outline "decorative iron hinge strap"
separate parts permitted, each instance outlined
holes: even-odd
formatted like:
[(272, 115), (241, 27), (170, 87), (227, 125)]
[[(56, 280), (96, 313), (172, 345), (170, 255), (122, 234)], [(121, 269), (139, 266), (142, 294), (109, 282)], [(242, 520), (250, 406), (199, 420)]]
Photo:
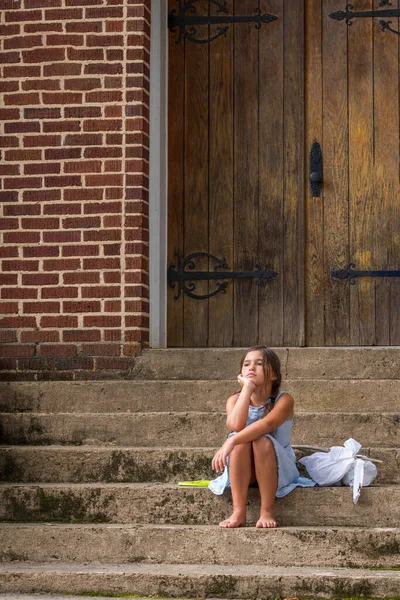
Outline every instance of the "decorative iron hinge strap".
[[(400, 9), (388, 9), (364, 11), (353, 11), (353, 4), (347, 4), (344, 11), (338, 11), (329, 14), (329, 17), (336, 20), (345, 20), (347, 25), (351, 25), (353, 19), (357, 18), (378, 17), (381, 19), (379, 23), (381, 27), (382, 31), (388, 30), (400, 36), (400, 32), (390, 27), (391, 21), (386, 21), (382, 20), (382, 17), (400, 17)], [(381, 0), (380, 6), (390, 5), (389, 0)]]
[(376, 270), (366, 271), (354, 270), (356, 265), (354, 263), (350, 263), (346, 269), (340, 270), (334, 270), (331, 272), (331, 276), (336, 279), (349, 280), (350, 284), (353, 285), (355, 284), (355, 278), (366, 277), (400, 277), (400, 270)]
[[(219, 16), (196, 15), (196, 8), (194, 5), (200, 0), (190, 0), (183, 4), (181, 0), (177, 0), (179, 6), (178, 10), (174, 9), (168, 14), (168, 29), (173, 33), (178, 27), (178, 37), (175, 43), (179, 43), (183, 37), (189, 41), (199, 44), (208, 43), (227, 33), (228, 25), (234, 23), (245, 23), (254, 22), (256, 29), (260, 29), (262, 23), (270, 23), (279, 17), (266, 13), (262, 14), (259, 8), (255, 8), (255, 14), (250, 16), (233, 16), (229, 14), (226, 1), (208, 0), (209, 5), (213, 5), (217, 8), (217, 12), (225, 14)], [(217, 27), (217, 33), (210, 37), (202, 39), (196, 38), (196, 25), (227, 25), (223, 27)]]
[[(195, 258), (204, 257), (214, 260), (216, 263), (213, 269), (228, 269), (225, 258), (220, 259), (212, 254), (201, 252), (195, 252), (182, 259), (176, 253), (177, 261), (177, 265), (173, 264), (170, 265), (167, 272), (167, 280), (170, 287), (174, 288), (177, 282), (179, 286), (175, 299), (179, 298), (182, 291), (191, 298), (200, 299), (207, 299), (221, 292), (226, 293), (226, 289), (228, 285), (227, 281), (216, 283), (216, 289), (212, 292), (202, 295), (193, 293), (196, 287), (195, 281), (199, 281), (225, 279), (250, 278), (254, 278), (257, 285), (261, 284), (263, 280), (270, 279), (278, 275), (278, 272), (269, 269), (263, 270), (259, 265), (255, 264), (255, 270), (239, 272), (227, 271), (223, 272), (213, 271), (208, 272), (202, 271), (195, 271), (196, 266), (194, 260)], [(186, 271), (186, 267), (191, 271)]]

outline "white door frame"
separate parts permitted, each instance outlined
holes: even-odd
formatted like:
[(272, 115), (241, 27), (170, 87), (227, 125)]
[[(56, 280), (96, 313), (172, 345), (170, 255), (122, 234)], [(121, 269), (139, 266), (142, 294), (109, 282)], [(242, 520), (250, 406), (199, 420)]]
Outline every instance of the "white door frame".
[(149, 254), (150, 308), (150, 348), (166, 348), (167, 344), (167, 208), (168, 176), (167, 154), (168, 76), (168, 36), (167, 23), (168, 5), (167, 0), (151, 0), (151, 42), (150, 65), (150, 175), (149, 182)]

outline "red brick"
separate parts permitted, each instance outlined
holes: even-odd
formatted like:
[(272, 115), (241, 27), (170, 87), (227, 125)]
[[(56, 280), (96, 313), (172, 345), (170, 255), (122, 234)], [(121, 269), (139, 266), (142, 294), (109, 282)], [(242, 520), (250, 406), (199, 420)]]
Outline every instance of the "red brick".
[(48, 21), (48, 20), (61, 21), (78, 20), (82, 19), (83, 13), (83, 9), (62, 9), (58, 10), (45, 10), (45, 20)]
[[(77, 32), (78, 33), (90, 33), (88, 32), (97, 33), (101, 33), (103, 30), (103, 26), (102, 22), (72, 22), (70, 23), (66, 23), (66, 31), (69, 33)], [(86, 6), (88, 2), (85, 2)]]
[(21, 61), (20, 54), (19, 52), (0, 52), (0, 63), (3, 64), (13, 64), (18, 63)]
[(82, 208), (81, 204), (76, 203), (74, 204), (68, 204), (65, 203), (61, 204), (50, 204), (44, 206), (44, 214), (55, 214), (59, 215), (70, 214), (81, 214), (81, 210)]
[(142, 201), (137, 201), (135, 202), (130, 202), (126, 204), (125, 209), (126, 214), (132, 213), (135, 214), (139, 214), (137, 213), (148, 215), (149, 208), (148, 204)]
[(42, 96), (44, 104), (82, 104), (82, 94), (78, 93), (56, 92), (52, 93), (48, 93), (44, 92)]
[(59, 247), (53, 246), (35, 246), (31, 247), (29, 246), (23, 248), (23, 256), (29, 258), (37, 257), (35, 258), (44, 257), (59, 257)]
[(36, 274), (30, 274), (22, 275), (22, 285), (42, 286), (49, 285), (57, 285), (59, 281), (59, 274), (50, 274), (38, 273)]
[(45, 177), (45, 187), (56, 187), (58, 188), (63, 187), (81, 187), (81, 176), (55, 176), (53, 177)]
[(130, 344), (124, 344), (123, 350), (123, 354), (126, 356), (135, 356), (141, 353), (142, 349), (142, 343), (132, 343)]
[(62, 166), (58, 163), (54, 163), (44, 162), (43, 163), (29, 164), (24, 164), (24, 174), (28, 175), (33, 174), (37, 175), (40, 174), (59, 173)]
[(23, 229), (59, 229), (59, 218), (53, 218), (47, 217), (45, 218), (26, 219), (22, 218), (21, 221), (21, 225)]
[(122, 5), (117, 7), (112, 7), (90, 8), (86, 8), (86, 19), (101, 19), (118, 18), (122, 18), (124, 15)]
[(120, 301), (110, 300), (106, 300), (104, 303), (104, 312), (107, 312), (116, 313), (121, 311), (121, 303)]
[(0, 247), (0, 258), (15, 258), (19, 256), (19, 249), (18, 247), (14, 247), (2, 246), (4, 247)]
[(102, 166), (101, 161), (90, 160), (92, 161), (83, 161), (71, 162), (65, 163), (64, 169), (66, 173), (97, 173), (101, 172)]
[(120, 106), (106, 106), (105, 109), (105, 117), (108, 118), (114, 118), (121, 117), (122, 115), (122, 107)]
[(90, 120), (84, 121), (83, 130), (87, 132), (106, 131), (120, 131), (122, 128), (122, 120), (108, 119), (101, 119), (97, 120)]
[(39, 266), (39, 261), (15, 260), (3, 260), (2, 267), (4, 272), (19, 271), (37, 271)]
[(77, 245), (73, 246), (64, 246), (62, 249), (62, 257), (81, 256), (79, 257), (88, 256), (98, 256), (100, 250), (98, 246), (90, 245)]
[(85, 177), (87, 186), (119, 186), (123, 185), (123, 174), (106, 174), (104, 175), (88, 175)]
[(61, 145), (61, 135), (39, 135), (37, 136), (25, 136), (23, 143), (24, 147), (39, 147), (43, 148), (44, 147), (57, 146)]
[[(82, 152), (80, 148), (59, 148), (55, 149), (45, 149), (45, 160), (62, 160), (77, 159), (81, 158)], [(64, 163), (67, 164), (69, 163)]]
[(134, 315), (132, 316), (127, 316), (126, 319), (126, 324), (125, 322), (126, 327), (133, 327), (148, 328), (149, 326), (149, 317), (141, 315)]
[(66, 136), (65, 145), (75, 146), (73, 145), (82, 146), (94, 146), (102, 144), (102, 134), (71, 134)]
[(58, 331), (51, 331), (40, 330), (36, 331), (21, 331), (21, 342), (30, 342), (34, 343), (45, 342), (58, 342), (60, 337)]
[(0, 347), (0, 356), (11, 357), (27, 357), (35, 355), (35, 346), (19, 345), (13, 345), (13, 344), (6, 347)]
[(44, 328), (70, 328), (78, 326), (78, 316), (67, 316), (63, 315), (61, 316), (45, 316), (41, 318), (40, 322), (40, 326)]
[(22, 91), (39, 90), (61, 90), (61, 84), (60, 80), (40, 79), (31, 79), (22, 82)]
[(40, 355), (44, 357), (55, 357), (59, 356), (68, 357), (73, 357), (77, 355), (77, 349), (76, 345), (67, 344), (57, 345), (49, 345), (45, 344), (40, 346)]
[[(9, 233), (4, 233), (4, 243), (23, 244), (34, 244), (40, 242), (40, 232), (11, 232)], [(37, 270), (35, 269), (27, 269), (30, 270)]]
[(20, 169), (19, 165), (0, 165), (0, 176), (11, 175), (19, 175), (20, 173)]
[(106, 188), (105, 193), (105, 198), (108, 200), (123, 199), (124, 197), (124, 188), (120, 187), (122, 188)]
[(56, 313), (60, 313), (60, 302), (43, 302), (37, 301), (35, 302), (23, 302), (23, 310), (24, 314), (39, 314)]
[(124, 45), (124, 35), (88, 35), (86, 42), (88, 47), (102, 47), (100, 48), (122, 46)]
[(18, 302), (0, 302), (0, 315), (13, 314), (18, 314), (19, 310), (18, 309)]
[(60, 232), (43, 232), (43, 241), (46, 243), (66, 243), (81, 242), (81, 231), (62, 231)]
[(123, 73), (123, 67), (121, 63), (90, 63), (84, 66), (84, 73), (88, 75), (104, 74), (114, 75)]
[(54, 132), (77, 132), (81, 131), (81, 124), (77, 121), (58, 121), (54, 122), (47, 122), (43, 123), (43, 133)]
[[(4, 78), (17, 78), (22, 79), (26, 77), (40, 77), (41, 71), (41, 66), (20, 66), (14, 65), (11, 67), (3, 67)], [(25, 94), (21, 101), (22, 102), (15, 102), (15, 104), (25, 104), (25, 100), (28, 96), (36, 101), (29, 103), (34, 104), (39, 103), (35, 100), (40, 96), (37, 94)]]
[[(47, 44), (50, 46), (82, 46), (84, 43), (84, 36), (76, 34), (52, 34), (47, 36)], [(52, 57), (51, 60), (55, 60)], [(67, 57), (71, 60), (69, 56)]]
[(17, 285), (18, 281), (18, 276), (15, 274), (4, 274), (0, 273), (0, 285)]
[(16, 287), (18, 288), (3, 288), (0, 296), (4, 299), (36, 299), (38, 295), (38, 289), (24, 288)]
[(100, 312), (101, 308), (101, 303), (98, 301), (91, 301), (77, 301), (76, 302), (68, 301), (63, 302), (63, 313), (83, 313), (96, 312)]
[(120, 260), (116, 258), (95, 258), (91, 259), (87, 258), (83, 260), (83, 269), (93, 269), (97, 270), (110, 269), (110, 270), (115, 269), (120, 269)]
[(83, 330), (80, 329), (76, 330), (67, 330), (63, 331), (63, 342), (72, 342), (93, 341), (101, 341), (101, 332), (98, 330)]
[(10, 49), (23, 48), (32, 48), (36, 46), (43, 46), (42, 36), (38, 35), (24, 35), (26, 36), (15, 37), (4, 40), (4, 49), (6, 50)]
[(82, 284), (99, 283), (100, 279), (100, 274), (97, 272), (85, 272), (83, 273), (64, 273), (63, 278), (64, 284)]
[(56, 119), (61, 117), (61, 108), (24, 108), (24, 119)]
[[(85, 62), (92, 61), (104, 61), (104, 50), (101, 48), (84, 49), (80, 48), (78, 49), (72, 48), (68, 48), (67, 54), (68, 60), (73, 60)], [(66, 87), (66, 89), (88, 89), (79, 87), (73, 88)], [(101, 82), (97, 78), (98, 85), (95, 87), (101, 87)], [(72, 82), (76, 83), (77, 79)], [(94, 88), (89, 88), (90, 89)]]
[(137, 285), (133, 286), (126, 286), (124, 292), (125, 297), (128, 298), (147, 298), (149, 297), (149, 293), (148, 289), (141, 285)]
[(114, 133), (106, 133), (106, 144), (109, 145), (122, 145), (123, 143), (123, 138), (122, 134)]
[(123, 170), (122, 161), (118, 160), (106, 160), (104, 164), (104, 171), (107, 172), (120, 172)]
[(103, 226), (106, 228), (121, 228), (122, 226), (122, 217), (119, 215), (114, 215), (112, 216), (104, 216), (103, 219)]
[(122, 202), (95, 202), (93, 203), (88, 203), (84, 205), (84, 210), (85, 214), (92, 214), (113, 213), (122, 213)]
[(79, 201), (102, 200), (104, 191), (102, 188), (92, 188), (88, 189), (82, 188), (80, 189), (68, 189), (64, 190), (64, 201)]
[(142, 341), (142, 337), (143, 331), (141, 330), (131, 330), (129, 331), (125, 331), (125, 340), (128, 342), (140, 342)]
[(103, 158), (122, 157), (122, 147), (100, 147), (98, 148), (86, 148), (84, 152), (84, 158)]
[(108, 284), (111, 283), (116, 283), (120, 284), (121, 282), (121, 273), (118, 271), (114, 272), (107, 272), (103, 273), (104, 283)]
[(119, 344), (82, 344), (81, 351), (81, 355), (94, 356), (120, 356), (121, 352)]
[(0, 25), (0, 37), (12, 36), (17, 35), (20, 33), (20, 25), (18, 24), (15, 24), (11, 25)]
[(42, 190), (38, 191), (25, 191), (23, 194), (23, 198), (24, 202), (56, 202), (61, 199), (61, 190)]
[(42, 178), (24, 177), (18, 177), (13, 178), (4, 178), (4, 189), (21, 189), (38, 188), (42, 187)]
[(18, 137), (14, 136), (0, 136), (0, 147), (3, 148), (7, 148), (18, 147), (19, 145), (19, 141)]
[(101, 221), (100, 217), (75, 217), (71, 218), (65, 218), (63, 221), (63, 227), (66, 229), (78, 229), (95, 228), (100, 227)]
[(105, 103), (118, 102), (122, 102), (122, 92), (113, 90), (111, 91), (102, 91), (86, 92), (86, 101), (89, 102)]
[(16, 359), (6, 358), (0, 358), (0, 370), (8, 371), (12, 370), (16, 370), (17, 366), (17, 361)]
[(40, 22), (38, 23), (28, 23), (24, 25), (24, 30), (26, 33), (47, 32), (63, 32), (63, 27), (62, 23), (48, 23)]
[(32, 370), (37, 372), (38, 371), (74, 371), (80, 369), (88, 371), (93, 371), (93, 359), (86, 357), (75, 357), (77, 356), (65, 357), (61, 357), (31, 358), (19, 359), (18, 363), (18, 367), (20, 371)]
[(41, 299), (60, 298), (78, 298), (78, 287), (67, 287), (59, 286), (57, 287), (43, 288), (41, 291)]
[(106, 357), (100, 357), (95, 359), (96, 361), (96, 369), (101, 370), (127, 370), (133, 366), (133, 362), (131, 358), (121, 357), (112, 357), (114, 358)]
[(14, 109), (16, 108), (8, 109), (0, 108), (0, 120), (4, 121), (9, 120), (14, 120), (19, 118), (20, 114), (20, 109)]
[(119, 230), (97, 230), (87, 231), (83, 232), (84, 241), (120, 241), (122, 236), (122, 232), (118, 229)]
[(25, 7), (28, 8), (54, 8), (62, 5), (62, 0), (25, 0)]
[(84, 327), (98, 327), (102, 328), (107, 327), (121, 327), (121, 316), (111, 316), (101, 315), (99, 316), (84, 316)]
[(41, 62), (60, 61), (65, 61), (65, 49), (61, 48), (51, 48), (47, 47), (45, 48), (39, 48), (29, 51), (23, 51), (22, 55), (24, 63), (34, 63), (36, 64)]
[(3, 330), (2, 332), (0, 329), (0, 343), (6, 343), (17, 342), (17, 333), (14, 331)]
[(93, 287), (82, 287), (82, 298), (119, 298), (121, 295), (121, 290), (120, 286), (97, 286)]
[(50, 76), (48, 77), (57, 76), (68, 76), (79, 75), (81, 74), (82, 66), (80, 63), (55, 63), (48, 65), (44, 65), (43, 70), (43, 74), (45, 77)]
[[(40, 132), (40, 123), (32, 122), (21, 122), (17, 123), (5, 123), (4, 130), (5, 133), (36, 133)], [(17, 147), (20, 144), (16, 144)]]
[(79, 107), (67, 107), (64, 109), (65, 117), (68, 118), (77, 118), (100, 117), (102, 116), (102, 112), (101, 107), (91, 106), (81, 106)]
[(68, 259), (62, 258), (64, 259), (43, 260), (43, 271), (59, 271), (76, 270), (80, 268), (80, 259)]
[(116, 33), (123, 32), (124, 26), (124, 22), (122, 21), (106, 21), (106, 32), (109, 33)]
[(120, 329), (112, 329), (108, 330), (104, 330), (103, 335), (104, 341), (121, 341), (122, 339), (122, 333)]
[(145, 300), (131, 300), (125, 302), (125, 311), (128, 312), (134, 312), (149, 313), (149, 302)]
[(0, 81), (0, 93), (16, 92), (19, 91), (19, 82), (17, 81)]
[[(65, 80), (64, 85), (66, 90), (78, 90), (83, 91), (92, 90), (97, 88), (101, 88), (102, 86), (101, 80), (98, 78), (86, 78), (84, 79), (69, 79)], [(89, 131), (88, 129), (84, 129), (84, 131)]]
[(6, 317), (2, 319), (0, 317), (0, 328), (12, 328), (17, 329), (21, 328), (36, 327), (36, 317), (25, 317), (19, 316), (17, 317)]

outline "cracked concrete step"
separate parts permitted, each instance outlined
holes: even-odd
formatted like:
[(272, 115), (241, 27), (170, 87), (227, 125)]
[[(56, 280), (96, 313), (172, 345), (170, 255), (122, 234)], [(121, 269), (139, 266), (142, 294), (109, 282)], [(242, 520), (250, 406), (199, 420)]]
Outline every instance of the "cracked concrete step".
[(269, 530), (259, 530), (254, 527), (231, 530), (221, 529), (215, 526), (93, 525), (6, 524), (2, 526), (2, 542), (0, 550), (0, 562), (35, 561), (45, 562), (114, 564), (131, 563), (163, 563), (167, 547), (169, 563), (236, 565), (303, 566), (366, 568), (392, 568), (399, 565), (400, 537), (400, 528), (366, 528), (292, 527)]
[[(0, 488), (0, 520), (11, 522), (42, 522), (160, 524), (215, 525), (225, 518), (231, 511), (231, 495), (216, 496), (205, 488), (189, 488), (171, 484), (45, 484), (38, 485), (3, 484)], [(352, 490), (348, 487), (329, 487), (297, 489), (284, 498), (277, 500), (277, 517), (281, 526), (306, 526), (397, 527), (400, 521), (400, 486), (371, 486), (363, 489), (357, 506), (352, 503)], [(251, 489), (249, 495), (248, 524), (254, 525), (258, 518), (259, 504), (259, 494), (257, 489)]]
[[(400, 347), (317, 347), (315, 348), (273, 348), (281, 359), (283, 379), (361, 379), (400, 379)], [(136, 360), (132, 375), (136, 379), (235, 379), (244, 349), (233, 348), (229, 349), (223, 348), (187, 349), (178, 349), (146, 350)]]
[[(83, 596), (71, 595), (66, 596), (64, 595), (44, 594), (46, 595), (38, 594), (0, 594), (0, 600), (88, 600), (88, 595)], [(116, 595), (110, 596), (99, 596), (91, 594), (90, 597), (93, 600), (116, 600)], [(131, 598), (135, 600), (155, 600), (146, 597), (140, 598), (135, 595), (124, 595), (124, 598)]]
[[(127, 446), (169, 446), (192, 447), (219, 446), (226, 436), (225, 413), (156, 413), (74, 413), (41, 414), (23, 413), (5, 413), (1, 414), (3, 444), (100, 444), (104, 443)], [(307, 444), (329, 447), (333, 445), (341, 445), (347, 438), (354, 437), (365, 447), (374, 446), (400, 447), (400, 413), (297, 413), (294, 422), (292, 444)]]
[[(201, 412), (224, 411), (227, 397), (238, 389), (237, 381), (233, 380), (210, 380), (144, 381), (130, 381), (48, 382), (0, 382), (0, 410), (4, 412), (81, 412), (84, 405), (85, 412), (152, 412), (156, 410), (186, 412), (193, 410)], [(282, 388), (292, 394), (295, 398), (297, 411), (316, 412), (357, 412), (362, 408), (363, 412), (379, 412), (400, 409), (400, 380), (320, 380), (307, 378), (302, 380), (284, 380)]]
[[(85, 483), (102, 482), (109, 483), (162, 482), (213, 478), (215, 474), (211, 468), (211, 460), (216, 448), (141, 448), (98, 446), (9, 446), (0, 448), (0, 470), (3, 482), (36, 483)], [(400, 448), (378, 448), (362, 448), (362, 454), (384, 461), (378, 467), (378, 476), (374, 483), (400, 483)], [(301, 456), (301, 452), (296, 453)]]
[(40, 593), (99, 594), (103, 595), (112, 594), (158, 595), (174, 597), (248, 599), (261, 598), (268, 600), (308, 595), (321, 598), (358, 596), (373, 597), (381, 599), (398, 597), (400, 586), (400, 572), (390, 570), (334, 569), (311, 567), (276, 567), (253, 565), (249, 566), (191, 565), (186, 564), (176, 565), (165, 564), (157, 565), (142, 564), (130, 565), (57, 565), (51, 564), (0, 564), (0, 588), (3, 592)]

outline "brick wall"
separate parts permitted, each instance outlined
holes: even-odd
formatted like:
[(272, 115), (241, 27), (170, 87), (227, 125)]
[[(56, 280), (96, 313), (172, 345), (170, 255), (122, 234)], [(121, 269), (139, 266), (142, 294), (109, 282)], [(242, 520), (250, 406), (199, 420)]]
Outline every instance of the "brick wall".
[(150, 1), (120, 0), (0, 0), (1, 77), (0, 84), (1, 153), (0, 226), (2, 232), (0, 285), (0, 365), (5, 378), (63, 377), (72, 378), (107, 375), (129, 370), (134, 356), (148, 341), (148, 190)]

